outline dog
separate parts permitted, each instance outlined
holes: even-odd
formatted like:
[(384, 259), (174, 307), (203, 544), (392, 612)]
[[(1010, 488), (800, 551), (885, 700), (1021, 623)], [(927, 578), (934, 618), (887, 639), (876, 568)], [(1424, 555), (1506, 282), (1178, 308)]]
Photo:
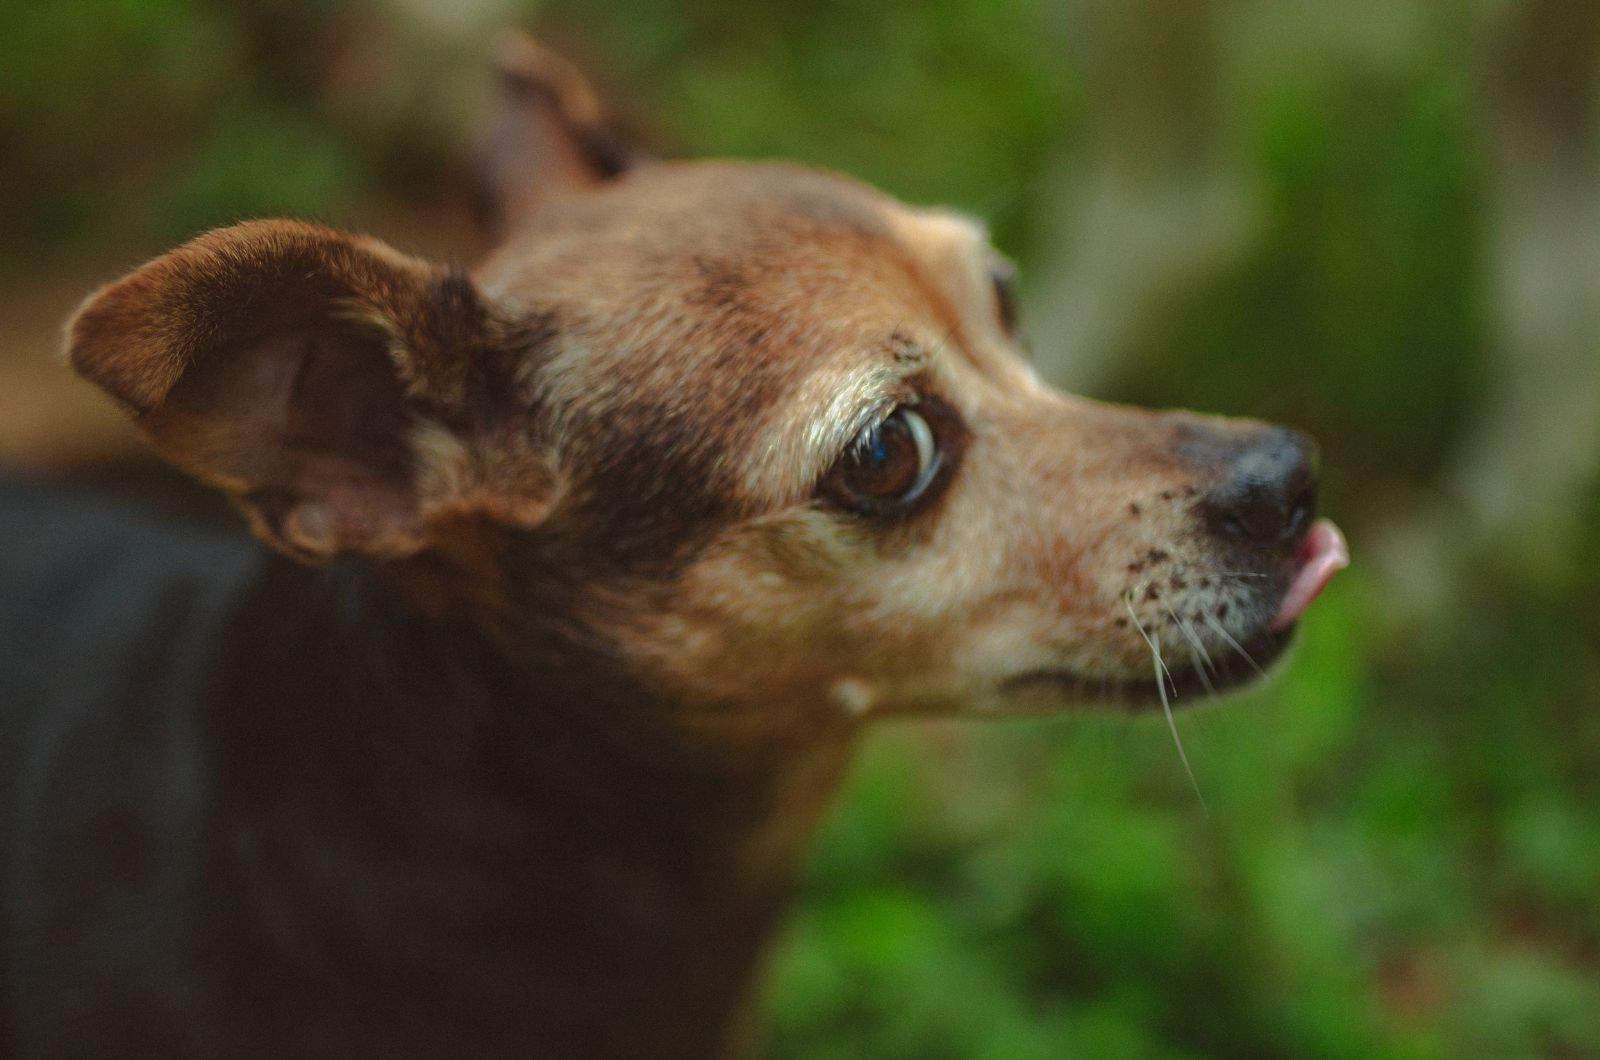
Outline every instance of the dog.
[(19, 1054), (722, 1056), (747, 1041), (749, 989), (810, 833), (868, 721), (890, 715), (1035, 713), (1097, 702), (1156, 707), (1167, 693), (1226, 689), (1270, 664), (1347, 550), (1332, 523), (1314, 518), (1317, 454), (1303, 434), (1255, 422), (1103, 405), (1048, 389), (1021, 355), (1010, 269), (970, 218), (908, 206), (844, 177), (781, 164), (646, 161), (610, 133), (595, 94), (565, 62), (517, 38), (500, 55), (500, 98), (483, 162), (483, 208), (504, 237), (472, 271), (417, 260), (375, 239), (290, 220), (253, 221), (206, 233), (90, 296), (67, 328), (70, 363), (117, 401), (164, 457), (232, 499), (264, 545), (29, 484), (0, 490), (4, 1043)]

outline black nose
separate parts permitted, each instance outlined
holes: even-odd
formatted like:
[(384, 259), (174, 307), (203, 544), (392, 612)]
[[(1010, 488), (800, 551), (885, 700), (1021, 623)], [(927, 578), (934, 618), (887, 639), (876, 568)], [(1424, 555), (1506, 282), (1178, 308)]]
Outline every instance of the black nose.
[(1219, 481), (1203, 498), (1202, 506), (1211, 528), (1221, 535), (1261, 545), (1275, 545), (1297, 538), (1310, 522), (1315, 510), (1318, 457), (1314, 441), (1301, 433), (1282, 428), (1268, 428), (1251, 437), (1230, 459)]

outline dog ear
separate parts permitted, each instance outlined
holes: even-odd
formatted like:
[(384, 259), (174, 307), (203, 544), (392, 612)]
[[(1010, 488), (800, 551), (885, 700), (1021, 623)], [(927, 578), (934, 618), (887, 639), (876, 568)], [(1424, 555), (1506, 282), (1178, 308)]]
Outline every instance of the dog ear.
[[(473, 436), (484, 407), (510, 390), (516, 355), (505, 347), (508, 337), (463, 273), (410, 258), (375, 240), (294, 221), (263, 221), (212, 231), (92, 295), (68, 325), (68, 354), (75, 369), (116, 397), (165, 455), (200, 478), (226, 489), (247, 512), (260, 536), (286, 551), (313, 559), (349, 550), (387, 556), (412, 554), (429, 545), (429, 518), (442, 510), (472, 505), (483, 478), (473, 474)], [(495, 505), (527, 519), (540, 507), (535, 497)]]
[(610, 131), (599, 96), (575, 67), (524, 34), (512, 32), (502, 37), (496, 52), (497, 86), (491, 119), (479, 149), (478, 174), (481, 213), (488, 228), (500, 235), (547, 196), (608, 181), (631, 169), (639, 158)]

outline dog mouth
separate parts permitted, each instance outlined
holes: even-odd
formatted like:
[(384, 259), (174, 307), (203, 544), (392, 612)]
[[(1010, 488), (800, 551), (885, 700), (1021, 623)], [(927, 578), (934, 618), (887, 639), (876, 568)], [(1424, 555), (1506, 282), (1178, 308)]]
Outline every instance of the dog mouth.
[(1328, 519), (1318, 519), (1298, 544), (1289, 581), (1269, 619), (1248, 637), (1239, 640), (1217, 624), (1210, 627), (1223, 643), (1215, 650), (1185, 651), (1189, 644), (1183, 640), (1173, 641), (1165, 652), (1158, 633), (1141, 627), (1139, 631), (1151, 650), (1151, 668), (1149, 678), (1092, 677), (1070, 669), (1040, 668), (1017, 675), (1002, 682), (1002, 692), (1016, 694), (1038, 690), (1066, 695), (1077, 700), (1142, 710), (1160, 706), (1164, 701), (1172, 705), (1190, 704), (1237, 688), (1264, 676), (1293, 640), (1296, 624), (1338, 571), (1350, 565), (1349, 550), (1342, 532)]
[(1143, 679), (1087, 676), (1069, 669), (1040, 668), (1017, 675), (1002, 682), (1002, 690), (1009, 695), (1044, 692), (1092, 705), (1103, 705), (1139, 711), (1160, 707), (1164, 698), (1173, 707), (1188, 705), (1238, 688), (1266, 675), (1293, 640), (1293, 626), (1273, 630), (1267, 628), (1248, 640), (1232, 644), (1227, 654), (1213, 652), (1209, 661), (1187, 661), (1180, 664), (1175, 656), (1163, 653), (1158, 667), (1153, 646), (1151, 676)]
[(1324, 518), (1316, 521), (1301, 540), (1296, 555), (1296, 571), (1269, 626), (1274, 631), (1288, 629), (1300, 618), (1337, 572), (1348, 566), (1350, 561), (1348, 546), (1342, 533), (1332, 521)]

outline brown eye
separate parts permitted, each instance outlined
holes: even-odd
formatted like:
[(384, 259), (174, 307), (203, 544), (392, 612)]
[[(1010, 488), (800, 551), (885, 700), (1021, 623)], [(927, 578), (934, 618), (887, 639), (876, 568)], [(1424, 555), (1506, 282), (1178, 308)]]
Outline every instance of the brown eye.
[(909, 506), (924, 492), (938, 470), (940, 459), (936, 438), (927, 420), (913, 408), (901, 405), (879, 425), (865, 433), (845, 456), (829, 477), (828, 489), (845, 505), (860, 511), (882, 513)]

